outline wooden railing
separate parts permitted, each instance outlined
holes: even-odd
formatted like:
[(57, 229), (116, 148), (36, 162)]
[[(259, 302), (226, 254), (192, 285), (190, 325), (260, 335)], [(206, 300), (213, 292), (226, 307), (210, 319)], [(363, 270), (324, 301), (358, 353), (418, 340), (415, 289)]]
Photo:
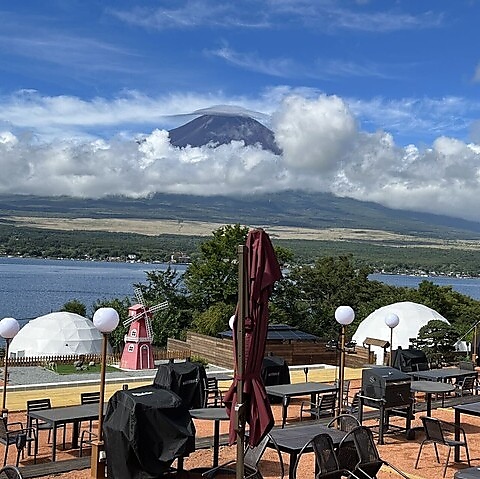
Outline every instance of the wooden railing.
[[(87, 364), (91, 362), (99, 363), (101, 359), (99, 354), (84, 354), (82, 355), (70, 355), (48, 356), (9, 358), (8, 363), (8, 367), (33, 366), (47, 366), (50, 364), (72, 364), (83, 359), (83, 363)], [(154, 360), (189, 359), (191, 354), (189, 349), (154, 349), (153, 354)], [(107, 364), (115, 364), (120, 362), (121, 357), (121, 353), (107, 355)]]

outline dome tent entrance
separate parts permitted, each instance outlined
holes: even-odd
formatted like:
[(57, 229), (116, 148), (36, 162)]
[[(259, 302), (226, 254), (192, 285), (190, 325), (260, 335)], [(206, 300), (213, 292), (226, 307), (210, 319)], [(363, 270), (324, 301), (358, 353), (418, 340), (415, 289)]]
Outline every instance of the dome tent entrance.
[[(391, 329), (385, 324), (385, 318), (390, 314), (395, 313), (399, 318), (399, 324), (393, 330), (393, 348), (397, 349), (399, 346), (407, 350), (410, 345), (410, 338), (417, 338), (420, 329), (432, 320), (437, 320), (445, 322), (449, 324), (448, 320), (436, 311), (422, 304), (411, 302), (398, 302), (380, 308), (374, 311), (361, 322), (352, 338), (358, 344), (362, 344), (368, 338), (374, 338), (390, 342)], [(376, 364), (383, 364), (384, 360), (384, 349), (380, 347), (371, 346), (372, 351), (376, 354)]]
[(102, 348), (102, 335), (95, 327), (92, 321), (77, 314), (66, 312), (55, 312), (37, 318), (26, 324), (12, 340), (9, 347), (10, 357), (49, 357), (69, 355), (94, 354), (101, 354)]

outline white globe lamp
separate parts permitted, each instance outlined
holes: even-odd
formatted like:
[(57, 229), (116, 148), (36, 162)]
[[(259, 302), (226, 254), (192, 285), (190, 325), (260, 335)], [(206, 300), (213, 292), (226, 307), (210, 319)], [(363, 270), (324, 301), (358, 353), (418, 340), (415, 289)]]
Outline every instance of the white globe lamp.
[(2, 404), (2, 417), (7, 417), (8, 411), (6, 408), (6, 397), (8, 377), (8, 364), (9, 346), (10, 342), (16, 335), (19, 332), (20, 328), (19, 322), (14, 318), (10, 317), (5, 317), (0, 322), (0, 336), (5, 339), (4, 373), (3, 385)]
[(393, 329), (398, 326), (400, 320), (399, 319), (398, 315), (394, 313), (389, 313), (384, 319), (385, 323), (390, 329), (390, 350), (389, 365), (392, 366), (393, 362)]
[(339, 377), (338, 385), (339, 389), (337, 415), (339, 415), (343, 412), (344, 388), (344, 380), (345, 358), (345, 345), (346, 327), (353, 322), (355, 315), (353, 308), (349, 306), (339, 306), (335, 312), (335, 320), (341, 325), (340, 342), (340, 354)]

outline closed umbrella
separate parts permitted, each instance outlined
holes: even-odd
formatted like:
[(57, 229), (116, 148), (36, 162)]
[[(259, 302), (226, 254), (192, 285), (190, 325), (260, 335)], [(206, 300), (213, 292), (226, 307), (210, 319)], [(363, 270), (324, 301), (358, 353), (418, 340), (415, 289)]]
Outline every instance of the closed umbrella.
[[(243, 427), (236, 422), (236, 414), (232, 414), (239, 402), (245, 405), (243, 411), (244, 415), (243, 419), (249, 424), (249, 445), (253, 447), (257, 445), (273, 426), (274, 419), (261, 376), (262, 364), (265, 352), (266, 340), (268, 328), (268, 301), (276, 281), (283, 277), (269, 237), (263, 230), (257, 229), (249, 231), (245, 247), (239, 247), (239, 300), (234, 325), (235, 375), (234, 380), (224, 399), (230, 418), (229, 440), (232, 445), (235, 441), (237, 434)], [(241, 271), (244, 266), (244, 275)]]

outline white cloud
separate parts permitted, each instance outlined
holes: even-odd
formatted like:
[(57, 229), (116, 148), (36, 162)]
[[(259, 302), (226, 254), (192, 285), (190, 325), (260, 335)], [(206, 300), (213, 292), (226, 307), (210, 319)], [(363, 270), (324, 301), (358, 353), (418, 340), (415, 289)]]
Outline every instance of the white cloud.
[[(221, 94), (204, 97), (170, 95), (164, 98), (147, 98), (134, 93), (111, 101), (99, 98), (88, 101), (67, 97), (43, 97), (33, 91), (4, 100), (0, 112), (0, 194), (72, 195), (82, 197), (97, 197), (114, 194), (142, 197), (155, 192), (206, 195), (277, 191), (296, 189), (331, 192), (337, 195), (376, 202), (390, 207), (444, 214), (478, 220), (478, 198), (480, 194), (480, 145), (440, 134), (429, 147), (397, 145), (392, 134), (382, 130), (368, 132), (363, 129), (354, 111), (346, 101), (336, 96), (319, 95), (312, 90), (295, 90), (280, 86), (255, 99), (236, 99), (246, 110), (270, 111), (277, 142), (284, 152), (281, 156), (236, 142), (218, 147), (176, 148), (169, 144), (167, 130), (153, 126), (146, 130), (139, 125), (161, 123), (170, 114), (192, 111), (192, 106), (202, 110), (216, 103), (221, 111), (237, 111)], [(108, 127), (118, 133), (100, 137), (92, 132)]]

